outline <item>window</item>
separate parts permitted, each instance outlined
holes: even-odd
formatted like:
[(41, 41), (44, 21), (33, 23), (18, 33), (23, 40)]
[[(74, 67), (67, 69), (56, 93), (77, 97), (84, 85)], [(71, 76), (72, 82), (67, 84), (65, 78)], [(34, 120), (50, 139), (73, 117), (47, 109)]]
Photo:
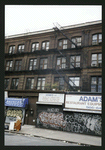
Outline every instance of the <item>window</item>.
[(95, 45), (102, 42), (102, 34), (101, 33), (99, 34), (94, 34), (92, 37), (92, 45)]
[(57, 68), (60, 69), (66, 68), (66, 58), (64, 57), (58, 57), (57, 60)]
[(69, 84), (74, 87), (77, 87), (77, 89), (80, 85), (80, 77), (69, 77)]
[(45, 88), (45, 78), (38, 78), (37, 89), (38, 91), (39, 89), (44, 90)]
[(42, 50), (48, 50), (49, 48), (49, 41), (44, 41), (46, 42), (42, 42)]
[(15, 48), (15, 46), (10, 46), (9, 49), (9, 54), (14, 54)]
[(91, 66), (94, 67), (102, 67), (102, 53), (98, 53), (100, 54), (92, 54), (91, 61)]
[(26, 89), (33, 89), (34, 85), (34, 78), (27, 78), (26, 85)]
[(57, 84), (59, 88), (59, 90), (64, 90), (64, 78), (63, 77), (61, 78), (59, 77), (55, 77), (54, 79), (54, 83), (58, 83)]
[(67, 39), (61, 39), (63, 40), (59, 40), (59, 48), (63, 49), (67, 49)]
[(39, 43), (32, 43), (32, 50), (31, 48), (32, 52), (34, 52), (34, 51), (39, 49)]
[(8, 89), (9, 81), (9, 79), (5, 79), (4, 82), (4, 88), (7, 89)]
[(48, 62), (47, 58), (41, 58), (40, 61), (40, 69), (47, 69), (47, 62)]
[[(81, 46), (81, 37), (76, 37), (71, 39), (73, 43), (74, 42), (77, 46)], [(75, 45), (73, 44), (71, 44), (71, 48), (75, 48)]]
[(37, 63), (37, 59), (30, 59), (29, 64), (29, 70), (35, 70), (37, 66), (36, 67)]
[(77, 67), (75, 68), (80, 67), (80, 55), (76, 56), (70, 56), (70, 68), (72, 68)]
[(22, 60), (16, 60), (15, 65), (15, 71), (20, 71), (21, 70)]
[(13, 62), (14, 61), (10, 60), (6, 62), (6, 71), (12, 71), (13, 63)]
[(102, 77), (91, 77), (91, 92), (102, 92)]
[(18, 51), (19, 53), (24, 52), (25, 45), (19, 45), (18, 47)]
[(18, 87), (18, 85), (19, 79), (13, 78), (15, 79), (12, 79), (11, 89), (17, 89)]

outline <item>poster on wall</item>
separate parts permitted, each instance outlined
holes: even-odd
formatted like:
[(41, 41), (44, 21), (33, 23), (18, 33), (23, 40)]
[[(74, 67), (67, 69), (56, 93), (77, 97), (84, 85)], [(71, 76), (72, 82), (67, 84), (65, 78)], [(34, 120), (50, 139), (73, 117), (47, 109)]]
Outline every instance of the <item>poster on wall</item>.
[(55, 103), (64, 103), (64, 94), (57, 94), (53, 93), (55, 94), (51, 93), (39, 93), (39, 97), (38, 101), (41, 102), (47, 102), (52, 103), (50, 102)]
[(77, 95), (67, 94), (65, 100), (65, 108), (73, 109), (82, 110), (86, 110), (97, 111), (101, 111), (102, 109), (102, 96), (98, 95)]

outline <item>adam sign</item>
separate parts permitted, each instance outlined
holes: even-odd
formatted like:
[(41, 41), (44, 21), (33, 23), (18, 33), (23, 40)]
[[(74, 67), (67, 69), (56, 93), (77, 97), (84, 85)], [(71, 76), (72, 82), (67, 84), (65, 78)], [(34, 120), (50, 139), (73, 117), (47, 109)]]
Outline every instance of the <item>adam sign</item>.
[(78, 109), (90, 110), (101, 111), (101, 109), (102, 105), (101, 107), (102, 101), (102, 96), (96, 95), (76, 95), (68, 94), (67, 96), (66, 94), (65, 104), (65, 108)]

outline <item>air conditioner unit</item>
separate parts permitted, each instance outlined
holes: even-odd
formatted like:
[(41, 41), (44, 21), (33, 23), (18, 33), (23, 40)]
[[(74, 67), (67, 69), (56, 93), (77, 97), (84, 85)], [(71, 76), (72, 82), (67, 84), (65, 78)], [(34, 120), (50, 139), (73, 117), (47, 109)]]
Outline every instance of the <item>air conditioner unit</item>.
[(98, 65), (95, 64), (90, 65), (94, 67)]

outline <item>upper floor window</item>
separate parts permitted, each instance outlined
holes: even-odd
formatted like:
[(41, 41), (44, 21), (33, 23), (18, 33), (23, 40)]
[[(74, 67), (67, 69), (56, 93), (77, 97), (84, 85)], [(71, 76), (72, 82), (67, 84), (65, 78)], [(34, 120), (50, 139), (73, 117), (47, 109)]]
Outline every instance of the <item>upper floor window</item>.
[(41, 58), (40, 61), (40, 69), (47, 69), (47, 67), (48, 59), (46, 58)]
[(62, 49), (67, 49), (67, 39), (61, 39), (63, 40), (59, 40), (59, 48)]
[(91, 92), (102, 92), (102, 77), (91, 77)]
[(102, 42), (102, 34), (101, 33), (99, 34), (94, 34), (92, 37), (92, 45), (95, 45)]
[(79, 87), (80, 85), (80, 77), (69, 77), (69, 84), (73, 87)]
[(94, 67), (102, 67), (102, 53), (98, 53), (100, 54), (92, 54), (91, 61), (91, 66)]
[(27, 78), (26, 85), (26, 89), (33, 89), (34, 85), (34, 78)]
[(18, 87), (19, 79), (18, 78), (14, 78), (13, 80), (12, 78), (11, 89), (17, 89)]
[(14, 61), (10, 60), (6, 62), (6, 71), (12, 71), (13, 66), (13, 62)]
[(15, 46), (13, 45), (14, 46), (10, 46), (9, 49), (9, 54), (14, 54), (15, 50)]
[(37, 67), (37, 59), (30, 59), (29, 64), (29, 70), (35, 70)]
[(60, 69), (66, 68), (66, 58), (64, 57), (58, 57), (57, 60), (57, 68)]
[(49, 41), (44, 41), (46, 42), (42, 42), (42, 50), (48, 50), (49, 48)]
[(80, 55), (76, 55), (78, 56), (70, 56), (70, 68), (72, 68), (77, 67), (75, 68), (80, 67)]
[(18, 51), (19, 53), (24, 52), (25, 45), (23, 44), (19, 45), (18, 46)]
[(44, 90), (45, 88), (45, 78), (38, 78), (37, 87), (38, 91), (39, 89)]
[(4, 89), (8, 89), (9, 81), (9, 79), (5, 79), (4, 82)]
[(55, 77), (54, 79), (54, 83), (57, 83), (59, 90), (64, 90), (64, 78), (62, 77)]
[(21, 70), (22, 60), (16, 60), (15, 65), (15, 71), (20, 71)]
[[(77, 46), (81, 46), (81, 37), (76, 37), (71, 39), (73, 43), (74, 42)], [(75, 46), (72, 42), (71, 47), (71, 48), (75, 48)]]
[(33, 53), (34, 51), (39, 49), (39, 43), (38, 42), (36, 43), (32, 43), (32, 49), (31, 49)]

